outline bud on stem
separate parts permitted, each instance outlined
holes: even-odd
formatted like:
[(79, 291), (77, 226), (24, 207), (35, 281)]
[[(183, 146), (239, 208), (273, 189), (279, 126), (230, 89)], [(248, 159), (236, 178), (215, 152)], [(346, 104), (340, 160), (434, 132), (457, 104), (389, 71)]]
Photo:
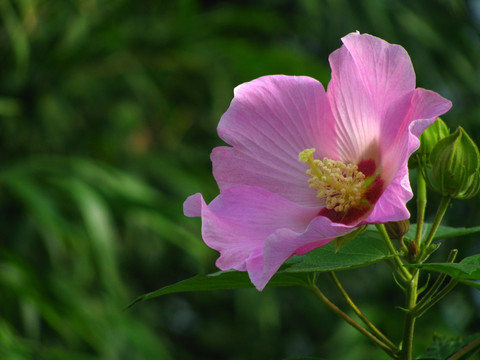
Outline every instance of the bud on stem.
[(480, 189), (480, 154), (476, 144), (460, 126), (455, 132), (439, 141), (434, 147), (430, 155), (431, 171), (429, 179), (432, 187), (446, 197), (461, 199), (465, 199), (470, 198), (476, 195)]

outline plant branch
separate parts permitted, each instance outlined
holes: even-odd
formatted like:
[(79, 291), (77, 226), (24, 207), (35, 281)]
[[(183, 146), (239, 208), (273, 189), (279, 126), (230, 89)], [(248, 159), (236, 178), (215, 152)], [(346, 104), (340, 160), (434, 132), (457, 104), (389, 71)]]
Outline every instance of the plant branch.
[(398, 253), (393, 244), (385, 228), (384, 224), (376, 224), (377, 229), (380, 233), (390, 251), (394, 256), (393, 258), (397, 266), (396, 267), (397, 272), (401, 277), (405, 281), (410, 281), (412, 278), (412, 274), (405, 268), (403, 263), (400, 258)]
[(392, 342), (379, 330), (369, 320), (360, 310), (353, 301), (347, 293), (345, 289), (344, 289), (335, 273), (332, 271), (330, 274), (332, 278), (334, 283), (348, 304), (357, 315), (372, 332), (384, 342), (393, 350), (398, 353), (398, 347)]
[[(426, 293), (425, 293), (412, 311), (417, 312), (421, 308), (425, 307), (431, 299), (438, 291), (441, 286), (444, 282), (448, 274), (441, 273), (437, 278), (434, 283)], [(454, 262), (458, 253), (458, 249), (452, 249), (450, 252), (446, 262), (450, 263)]]
[(320, 291), (316, 284), (310, 284), (309, 288), (317, 298), (318, 298), (326, 305), (336, 314), (361, 333), (375, 343), (385, 352), (393, 359), (398, 359), (398, 357), (394, 351), (386, 344), (379, 339), (374, 335), (351, 318), (334, 304)]
[(412, 313), (417, 317), (421, 317), (424, 313), (438, 302), (452, 290), (458, 284), (458, 280), (452, 279), (447, 285), (428, 301), (422, 306), (417, 308), (412, 309)]
[(414, 273), (412, 278), (406, 285), (406, 307), (409, 311), (405, 315), (404, 326), (403, 330), (402, 343), (402, 348), (399, 354), (401, 360), (412, 360), (413, 341), (416, 318), (417, 318), (416, 314), (411, 311), (415, 306), (417, 297), (417, 292), (419, 271)]
[(442, 197), (442, 199), (436, 214), (434, 221), (426, 239), (425, 240), (421, 248), (421, 254), (419, 263), (423, 263), (429, 255), (427, 250), (433, 240), (434, 237), (448, 208), (451, 198), (449, 197)]
[(415, 243), (419, 249), (420, 247), (421, 237), (423, 228), (427, 199), (426, 184), (425, 179), (422, 173), (422, 171), (418, 171), (417, 174), (417, 225), (415, 239)]

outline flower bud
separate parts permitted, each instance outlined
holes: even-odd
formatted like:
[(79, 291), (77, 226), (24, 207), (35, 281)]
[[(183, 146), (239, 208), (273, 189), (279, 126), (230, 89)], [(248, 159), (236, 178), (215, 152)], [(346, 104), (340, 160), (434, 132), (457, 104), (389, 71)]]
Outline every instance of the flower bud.
[(433, 148), (438, 141), (449, 135), (450, 132), (448, 128), (441, 118), (437, 118), (437, 120), (423, 132), (420, 138), (420, 146), (418, 150), (409, 158), (408, 166), (410, 169), (414, 169), (418, 167), (418, 166), (429, 167), (431, 166), (429, 158)]
[(394, 222), (389, 222), (385, 223), (385, 228), (388, 234), (391, 239), (400, 239), (405, 235), (407, 234), (410, 228), (410, 222), (407, 218), (407, 220), (398, 221)]
[(435, 145), (442, 139), (449, 135), (450, 132), (448, 128), (441, 118), (437, 118), (435, 122), (423, 132), (420, 138), (420, 147), (418, 150), (421, 157), (426, 161), (425, 165), (429, 165), (429, 159), (430, 155)]
[(471, 198), (477, 194), (480, 188), (480, 156), (479, 151), (476, 145), (463, 129), (460, 126), (454, 133), (440, 140), (434, 147), (430, 156), (430, 163), (432, 167), (430, 177), (430, 181), (434, 189), (441, 193), (444, 196), (461, 199)]

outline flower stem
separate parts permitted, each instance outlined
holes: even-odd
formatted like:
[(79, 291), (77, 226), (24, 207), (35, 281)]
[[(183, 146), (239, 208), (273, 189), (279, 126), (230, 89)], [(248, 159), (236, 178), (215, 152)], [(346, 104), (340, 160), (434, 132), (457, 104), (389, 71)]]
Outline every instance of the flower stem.
[(397, 272), (401, 277), (404, 281), (409, 281), (413, 278), (412, 277), (411, 273), (405, 268), (399, 256), (397, 251), (394, 246), (385, 228), (384, 224), (376, 224), (376, 226), (378, 230), (382, 236), (389, 250), (394, 256), (393, 258), (397, 266), (396, 267)]
[[(434, 283), (426, 293), (422, 297), (413, 310), (419, 318), (423, 313), (424, 311), (421, 312), (420, 309), (425, 308), (437, 293), (441, 286), (444, 282), (447, 276), (446, 274), (440, 274), (437, 278)], [(455, 261), (458, 251), (457, 249), (452, 249), (446, 261), (448, 263), (452, 263)]]
[(417, 225), (415, 237), (415, 243), (419, 249), (420, 248), (420, 244), (423, 227), (427, 200), (426, 184), (425, 179), (421, 171), (417, 171)]
[(393, 349), (390, 347), (351, 318), (334, 304), (320, 291), (316, 284), (312, 284), (308, 287), (314, 294), (316, 296), (335, 313), (365, 336), (374, 342), (385, 352), (393, 359), (398, 359), (398, 357)]
[(398, 349), (395, 344), (388, 339), (381, 331), (376, 328), (360, 310), (353, 301), (344, 289), (335, 273), (332, 271), (330, 274), (336, 286), (348, 304), (357, 315), (373, 333), (376, 336), (386, 343), (390, 348), (396, 352), (398, 352)]
[(424, 262), (428, 256), (427, 250), (433, 240), (434, 237), (448, 208), (451, 198), (449, 197), (442, 197), (442, 199), (436, 214), (434, 221), (426, 239), (425, 240), (422, 246), (422, 252), (420, 258), (421, 259), (420, 263)]
[(416, 271), (409, 282), (406, 285), (406, 307), (408, 310), (405, 315), (402, 342), (402, 348), (399, 354), (401, 360), (412, 360), (413, 341), (415, 324), (417, 316), (412, 310), (415, 307), (417, 298), (418, 276), (419, 272)]
[(412, 312), (416, 317), (419, 317), (424, 314), (424, 313), (438, 302), (446, 295), (458, 284), (457, 280), (452, 279), (447, 285), (434, 296), (430, 299), (422, 306), (414, 309)]

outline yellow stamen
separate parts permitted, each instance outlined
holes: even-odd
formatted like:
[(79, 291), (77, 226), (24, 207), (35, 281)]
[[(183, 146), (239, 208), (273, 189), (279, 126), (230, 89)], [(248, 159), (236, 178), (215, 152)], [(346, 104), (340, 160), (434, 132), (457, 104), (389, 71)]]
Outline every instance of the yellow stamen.
[(321, 161), (313, 159), (314, 148), (303, 150), (299, 155), (299, 160), (308, 164), (311, 167), (306, 172), (309, 177), (309, 187), (317, 190), (317, 198), (324, 199), (327, 209), (332, 209), (338, 212), (343, 212), (359, 204), (364, 194), (365, 188), (365, 176), (362, 172), (358, 170), (358, 166), (354, 164), (346, 164), (340, 161), (336, 161), (326, 158)]

